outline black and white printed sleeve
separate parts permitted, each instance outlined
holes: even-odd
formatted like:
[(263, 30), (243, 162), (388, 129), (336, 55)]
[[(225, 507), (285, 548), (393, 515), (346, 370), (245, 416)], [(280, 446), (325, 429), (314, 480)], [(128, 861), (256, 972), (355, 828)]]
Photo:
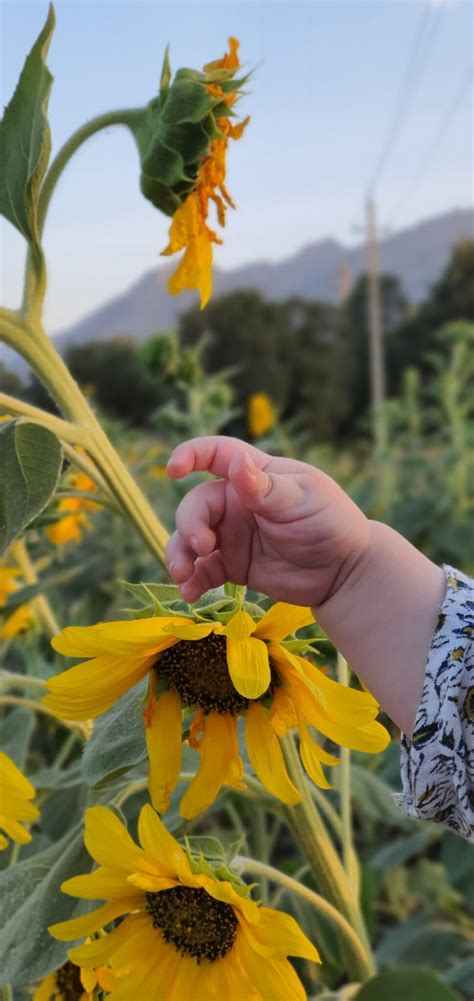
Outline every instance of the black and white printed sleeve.
[(412, 740), (402, 734), (401, 745), (401, 766), (403, 791), (395, 797), (408, 815), (442, 823), (474, 843), (474, 581), (455, 569), (445, 566), (447, 593), (441, 610), (429, 653), (422, 696), (416, 718)]

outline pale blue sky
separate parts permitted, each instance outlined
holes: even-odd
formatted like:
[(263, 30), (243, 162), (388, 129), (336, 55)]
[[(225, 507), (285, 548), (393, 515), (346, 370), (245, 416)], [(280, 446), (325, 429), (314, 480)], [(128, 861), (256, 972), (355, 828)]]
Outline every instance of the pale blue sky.
[[(246, 136), (230, 150), (228, 183), (239, 209), (229, 214), (224, 246), (216, 250), (216, 263), (226, 267), (260, 258), (280, 259), (309, 242), (329, 235), (354, 243), (353, 225), (361, 221), (366, 186), (382, 148), (410, 50), (425, 10), (425, 48), (420, 47), (421, 72), (407, 117), (389, 157), (377, 191), (381, 219), (398, 228), (438, 212), (472, 204), (472, 92), (467, 88), (420, 184), (409, 194), (419, 163), (428, 152), (472, 62), (472, 0), (313, 0), (285, 2), (270, 0), (195, 2), (62, 0), (56, 3), (57, 26), (48, 60), (55, 77), (50, 107), (54, 151), (87, 118), (113, 107), (146, 104), (156, 92), (164, 47), (170, 41), (173, 70), (185, 65), (197, 67), (223, 54), (228, 34), (238, 35), (246, 67), (256, 67), (248, 95), (240, 106), (252, 119)], [(50, 271), (46, 318), (50, 331), (61, 329), (135, 282), (144, 272), (160, 263), (159, 250), (165, 245), (168, 221), (143, 199), (138, 188), (137, 153), (126, 130), (116, 129), (95, 138), (80, 152), (57, 189), (44, 236)], [(2, 104), (10, 99), (26, 53), (44, 21), (47, 3), (2, 0)], [(24, 253), (23, 239), (2, 219), (0, 229), (2, 301), (14, 308), (19, 302)]]

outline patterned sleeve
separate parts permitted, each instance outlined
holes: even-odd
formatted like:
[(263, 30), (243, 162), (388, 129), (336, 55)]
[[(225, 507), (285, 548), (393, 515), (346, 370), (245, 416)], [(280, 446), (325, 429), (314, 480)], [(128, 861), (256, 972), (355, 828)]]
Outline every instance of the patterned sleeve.
[(395, 797), (408, 815), (442, 823), (474, 843), (474, 580), (446, 565), (447, 593), (441, 610), (429, 653), (422, 696), (418, 710), (412, 740), (402, 734), (401, 747), (402, 792)]

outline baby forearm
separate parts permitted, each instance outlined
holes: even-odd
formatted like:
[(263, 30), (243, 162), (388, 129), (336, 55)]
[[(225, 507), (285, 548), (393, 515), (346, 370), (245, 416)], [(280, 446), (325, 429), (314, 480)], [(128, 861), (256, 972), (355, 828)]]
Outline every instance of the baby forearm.
[(314, 611), (317, 620), (358, 676), (379, 701), (383, 709), (406, 734), (411, 734), (422, 691), (427, 658), (440, 607), (446, 592), (446, 581), (443, 571), (387, 525), (370, 521), (370, 541), (367, 551), (335, 594)]

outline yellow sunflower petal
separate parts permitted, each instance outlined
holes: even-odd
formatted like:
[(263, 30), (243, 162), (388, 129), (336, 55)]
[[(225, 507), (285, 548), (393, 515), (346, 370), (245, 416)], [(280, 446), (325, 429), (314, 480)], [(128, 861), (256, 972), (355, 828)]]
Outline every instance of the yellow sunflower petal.
[(138, 828), (139, 840), (148, 857), (155, 863), (160, 874), (184, 880), (191, 874), (186, 854), (149, 804), (145, 804), (140, 813)]
[(77, 965), (94, 967), (105, 964), (111, 959), (120, 946), (127, 942), (132, 934), (138, 927), (145, 928), (150, 925), (149, 915), (133, 914), (124, 919), (120, 925), (98, 939), (88, 941), (77, 947), (72, 948), (68, 953), (69, 958)]
[(324, 698), (322, 704), (328, 713), (354, 725), (365, 725), (375, 719), (379, 710), (379, 706), (375, 698), (367, 691), (361, 691), (339, 683), (325, 675), (322, 671), (303, 658), (295, 657), (308, 681), (323, 693)]
[(132, 898), (136, 896), (134, 888), (128, 884), (124, 872), (110, 868), (100, 867), (91, 873), (70, 878), (62, 884), (62, 891), (72, 896), (95, 900), (111, 900), (128, 896)]
[(181, 815), (187, 819), (191, 819), (199, 814), (209, 807), (226, 781), (230, 763), (234, 755), (234, 744), (231, 718), (213, 711), (205, 717), (204, 729), (200, 747), (200, 767), (181, 801), (180, 810)]
[(271, 999), (271, 1001), (306, 1001), (306, 993), (301, 983), (289, 961), (268, 959), (262, 962), (262, 956), (253, 949), (244, 934), (238, 940), (238, 957), (252, 982), (262, 999)]
[(55, 972), (53, 972), (46, 976), (46, 977), (36, 989), (33, 995), (32, 1001), (50, 1001), (51, 997), (54, 995), (56, 986), (56, 979)]
[(114, 976), (110, 970), (106, 967), (98, 967), (95, 971), (96, 976), (98, 985), (103, 989), (110, 992), (116, 984), (116, 980)]
[(157, 875), (163, 874), (162, 867), (151, 863), (145, 854), (135, 843), (124, 825), (110, 808), (102, 806), (97, 806), (86, 809), (84, 843), (89, 853), (99, 864), (109, 868), (114, 868), (126, 875), (139, 869), (143, 869)]
[(232, 616), (228, 623), (222, 629), (223, 635), (235, 640), (244, 640), (249, 638), (254, 632), (256, 628), (256, 624), (250, 615), (245, 611), (241, 610)]
[(166, 812), (169, 807), (170, 797), (178, 783), (182, 757), (182, 713), (180, 696), (176, 691), (167, 690), (161, 696), (152, 709), (145, 731), (149, 763), (149, 791), (154, 808), (160, 813)]
[(88, 967), (81, 967), (80, 972), (80, 979), (85, 991), (89, 992), (93, 991), (97, 984), (97, 978), (95, 972), (92, 968)]
[(91, 626), (77, 626), (67, 627), (52, 640), (52, 646), (58, 652), (69, 657), (95, 657), (105, 653), (132, 657), (143, 652), (153, 652), (162, 640), (164, 627), (174, 622), (178, 623), (189, 621), (181, 616), (170, 616), (166, 617), (155, 617), (126, 621), (100, 622)]
[(93, 718), (107, 711), (115, 701), (146, 676), (154, 661), (153, 657), (133, 661), (103, 656), (72, 667), (67, 671), (48, 680), (47, 686), (50, 694), (42, 700), (59, 717), (70, 720), (79, 720)]
[(0, 814), (0, 826), (12, 840), (19, 844), (25, 844), (31, 841), (31, 834), (15, 819)]
[(244, 915), (246, 921), (251, 924), (258, 924), (261, 919), (261, 908), (249, 896), (240, 896), (230, 882), (223, 880), (215, 880), (209, 877), (205, 877), (200, 880), (201, 886), (215, 899), (233, 906), (234, 910)]
[(263, 641), (252, 637), (242, 640), (238, 640), (228, 637), (226, 647), (227, 661), (232, 682), (237, 691), (247, 699), (257, 699), (269, 688), (271, 677), (267, 646)]
[(0, 773), (2, 786), (2, 790), (8, 788), (15, 794), (28, 799), (32, 798), (35, 794), (35, 789), (10, 758), (4, 753), (0, 751)]
[[(0, 851), (4, 850), (8, 847), (9, 843), (8, 839), (6, 838), (0, 833)], [(1, 822), (1, 817), (0, 819), (0, 829), (2, 825)]]
[(301, 797), (299, 792), (292, 782), (287, 771), (279, 741), (264, 709), (259, 703), (249, 705), (247, 712), (245, 735), (248, 755), (255, 772), (262, 783), (272, 794), (287, 803), (294, 804), (300, 801)]
[(211, 237), (207, 228), (200, 234), (191, 240), (176, 271), (170, 278), (168, 284), (168, 290), (171, 295), (176, 295), (185, 289), (192, 290), (197, 289), (200, 293), (200, 308), (203, 309), (209, 300), (212, 290), (212, 264), (213, 254)]
[(220, 631), (220, 623), (196, 623), (184, 622), (182, 623), (174, 622), (164, 627), (164, 632), (171, 634), (175, 637), (184, 640), (198, 640), (206, 637), (211, 633)]
[(238, 915), (239, 923), (251, 947), (262, 956), (277, 959), (283, 959), (290, 955), (297, 956), (316, 962), (322, 962), (316, 948), (302, 931), (293, 917), (285, 913), (265, 907), (260, 907), (259, 911), (261, 919), (257, 925), (248, 923), (243, 916)]
[(315, 622), (314, 616), (310, 608), (278, 602), (267, 611), (259, 622), (255, 631), (255, 635), (261, 638), (276, 641), (281, 640), (300, 629)]
[(52, 937), (61, 941), (68, 941), (88, 935), (99, 930), (116, 918), (130, 911), (130, 902), (126, 899), (119, 899), (107, 904), (96, 910), (85, 915), (52, 925), (48, 930)]

